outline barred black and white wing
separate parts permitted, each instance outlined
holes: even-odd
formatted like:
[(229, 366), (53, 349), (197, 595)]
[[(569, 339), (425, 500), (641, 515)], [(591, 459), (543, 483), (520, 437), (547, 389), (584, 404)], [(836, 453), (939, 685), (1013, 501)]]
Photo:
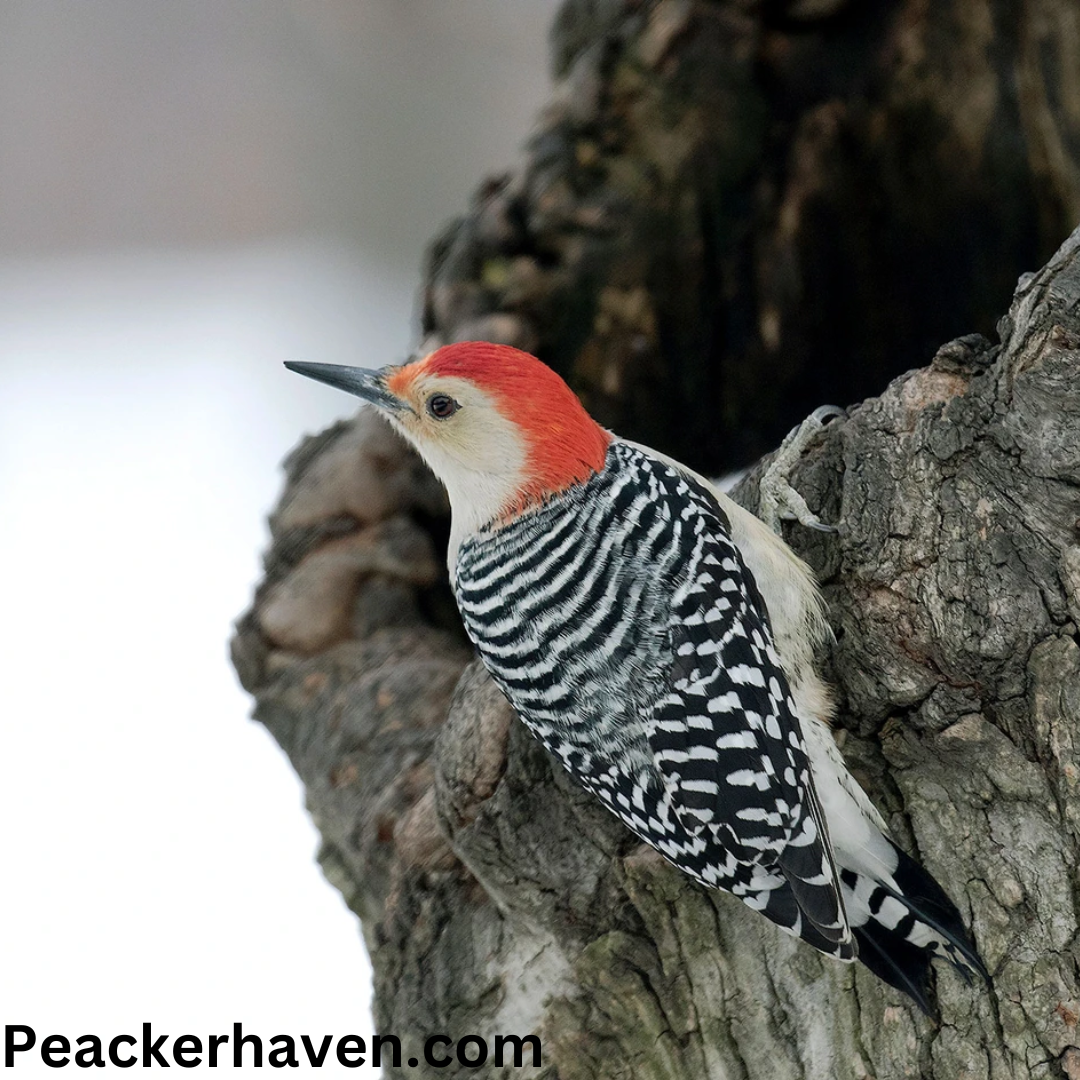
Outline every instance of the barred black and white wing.
[(726, 521), (705, 502), (683, 518), (692, 537), (691, 572), (674, 594), (670, 624), (672, 660), (670, 687), (649, 721), (649, 740), (687, 830), (711, 829), (742, 862), (769, 867), (774, 875), (772, 887), (749, 893), (735, 890), (746, 902), (824, 950), (850, 958), (855, 955), (841, 897), (838, 877), (801, 732), (787, 682), (772, 644), (766, 608), (730, 537)]
[(502, 527), (475, 534), (460, 546), (454, 587), (467, 629), (486, 665), (529, 728), (578, 780), (593, 792), (634, 831), (684, 871), (705, 884), (729, 890), (778, 924), (832, 955), (851, 960), (855, 951), (796, 713), (773, 646), (766, 608), (730, 534), (728, 521), (711, 493), (672, 467), (627, 444), (613, 443), (602, 473)]

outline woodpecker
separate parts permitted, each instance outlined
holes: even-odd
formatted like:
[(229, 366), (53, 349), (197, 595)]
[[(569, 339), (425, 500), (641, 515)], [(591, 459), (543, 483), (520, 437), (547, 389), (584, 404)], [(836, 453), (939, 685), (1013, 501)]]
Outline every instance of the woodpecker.
[(882, 817), (845, 767), (829, 726), (833, 708), (828, 689), (815, 669), (815, 650), (829, 635), (822, 599), (811, 572), (777, 534), (701, 476), (662, 454), (613, 435), (593, 420), (564, 381), (537, 358), (509, 346), (469, 341), (442, 347), (415, 362), (376, 370), (293, 362), (286, 367), (371, 402), (414, 445), (446, 487), (453, 512), (448, 557), (451, 581), (465, 627), (483, 662), (531, 732), (573, 777), (643, 840), (698, 883), (729, 892), (791, 934), (842, 962), (857, 959), (932, 1015), (929, 982), (932, 957), (943, 956), (965, 976), (986, 973), (959, 913), (936, 880), (891, 840)]

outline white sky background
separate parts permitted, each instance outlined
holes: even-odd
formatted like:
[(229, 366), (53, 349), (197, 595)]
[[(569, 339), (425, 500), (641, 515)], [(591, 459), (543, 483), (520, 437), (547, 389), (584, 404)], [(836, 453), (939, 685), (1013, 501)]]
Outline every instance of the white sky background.
[[(556, 0), (327, 0), (310, 8), (292, 0), (199, 0), (213, 18), (178, 20), (173, 0), (10, 0), (0, 18), (0, 97), (11, 103), (0, 126), (0, 430), (0, 856), (0, 1019), (66, 1035), (136, 1033), (143, 1020), (172, 1035), (226, 1032), (237, 1019), (255, 1034), (371, 1034), (369, 970), (356, 922), (314, 864), (317, 839), (289, 763), (258, 724), (226, 658), (231, 623), (248, 604), (266, 539), (265, 518), (280, 488), (279, 462), (301, 435), (351, 411), (349, 400), (283, 371), (284, 358), (378, 364), (403, 358), (414, 339), (412, 316), (423, 246), (487, 173), (512, 165), (547, 88), (545, 34)], [(56, 1075), (29, 1054), (16, 1075)]]

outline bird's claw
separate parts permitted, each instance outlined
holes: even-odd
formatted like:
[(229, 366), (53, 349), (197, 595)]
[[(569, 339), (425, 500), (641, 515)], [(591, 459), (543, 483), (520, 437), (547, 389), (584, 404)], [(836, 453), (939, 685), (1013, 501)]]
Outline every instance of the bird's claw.
[(838, 418), (847, 418), (847, 411), (841, 407), (830, 405), (822, 405), (813, 411), (807, 419), (793, 433), (789, 433), (789, 437), (793, 434), (798, 432), (807, 422), (811, 421), (815, 422), (821, 427), (825, 426), (830, 420)]
[(775, 532), (779, 534), (781, 520), (796, 520), (806, 527), (825, 533), (837, 533), (837, 527), (823, 522), (811, 511), (802, 496), (791, 485), (789, 479), (791, 473), (811, 442), (830, 420), (847, 416), (846, 411), (836, 406), (826, 405), (817, 409), (785, 437), (773, 460), (766, 469), (759, 484), (759, 517)]

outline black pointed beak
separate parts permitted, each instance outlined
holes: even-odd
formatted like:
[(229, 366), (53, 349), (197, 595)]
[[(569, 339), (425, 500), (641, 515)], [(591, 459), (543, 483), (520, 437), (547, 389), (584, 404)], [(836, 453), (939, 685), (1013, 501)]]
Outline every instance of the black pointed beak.
[(383, 371), (328, 364), (286, 361), (283, 365), (290, 370), (354, 395), (381, 408), (393, 411), (410, 411), (409, 406), (387, 389)]

